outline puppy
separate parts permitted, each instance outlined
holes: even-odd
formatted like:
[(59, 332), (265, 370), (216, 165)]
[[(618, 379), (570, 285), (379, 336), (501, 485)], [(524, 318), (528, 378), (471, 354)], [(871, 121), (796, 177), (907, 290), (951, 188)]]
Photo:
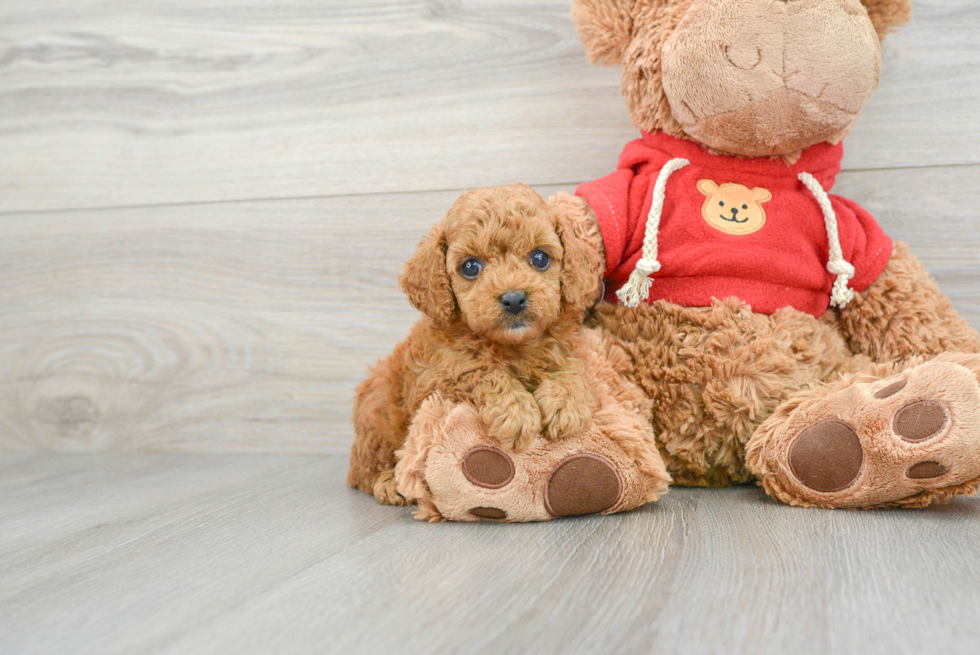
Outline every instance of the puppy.
[(347, 482), (386, 504), (406, 504), (394, 487), (395, 452), (402, 446), (416, 411), (425, 399), (437, 391), (453, 401), (473, 403), (490, 437), (499, 441), (502, 448), (521, 451), (539, 435), (556, 440), (582, 432), (589, 422), (596, 402), (585, 376), (583, 339), (577, 334), (584, 312), (599, 295), (595, 285), (603, 265), (598, 253), (566, 225), (556, 209), (528, 187), (520, 184), (472, 191), (461, 196), (420, 245), (401, 276), (400, 285), (412, 304), (425, 315), (391, 355), (374, 368), (357, 390), (354, 421), (356, 435)]

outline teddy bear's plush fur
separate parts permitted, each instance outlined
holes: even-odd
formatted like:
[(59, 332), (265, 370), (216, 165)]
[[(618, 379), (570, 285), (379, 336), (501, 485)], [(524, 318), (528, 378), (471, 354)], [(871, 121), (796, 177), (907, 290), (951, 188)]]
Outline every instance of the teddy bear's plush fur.
[[(508, 453), (524, 452), (539, 435), (550, 441), (573, 440), (562, 447), (574, 449), (582, 439), (599, 443), (606, 451), (599, 465), (611, 470), (609, 490), (620, 489), (604, 507), (590, 507), (594, 511), (621, 509), (649, 501), (664, 489), (669, 478), (657, 453), (649, 423), (649, 404), (640, 402), (641, 393), (608, 365), (610, 357), (595, 336), (582, 335), (582, 315), (596, 297), (595, 279), (600, 267), (599, 253), (565, 225), (557, 210), (524, 184), (475, 190), (461, 196), (418, 248), (401, 277), (401, 286), (415, 307), (426, 315), (358, 389), (354, 418), (356, 438), (352, 451), (348, 483), (391, 505), (421, 499), (425, 519), (442, 517), (428, 488), (409, 485), (411, 467), (440, 466), (431, 445), (433, 432), (450, 435), (459, 431), (441, 425), (451, 418), (445, 403), (465, 403), (479, 429), (481, 441), (469, 445), (479, 451), (466, 470), (467, 450), (457, 453), (442, 445), (465, 465), (429, 475), (428, 486), (458, 476), (476, 496), (472, 503), (456, 494), (442, 511), (454, 519), (507, 518), (514, 520), (542, 520), (561, 513), (561, 509), (530, 501), (520, 478), (505, 486), (518, 502), (497, 498), (490, 507), (478, 497), (487, 479), (494, 479), (495, 468), (526, 473), (526, 467), (558, 468), (563, 458), (515, 457)], [(408, 446), (401, 494), (395, 480), (396, 454), (412, 430), (417, 435)], [(568, 496), (552, 484), (553, 506)], [(617, 450), (607, 443), (609, 434), (624, 447)], [(458, 412), (451, 417), (453, 426), (461, 420)]]
[[(788, 308), (763, 316), (736, 299), (718, 300), (708, 307), (682, 307), (663, 301), (632, 308), (600, 303), (591, 320), (631, 355), (633, 377), (655, 403), (654, 425), (665, 459), (677, 485), (720, 485), (759, 480), (768, 492), (787, 503), (835, 507), (916, 506), (976, 490), (980, 471), (980, 356), (980, 336), (960, 317), (906, 245), (898, 243), (882, 275), (848, 304), (817, 319)], [(909, 0), (844, 0), (786, 3), (761, 0), (576, 0), (572, 15), (592, 61), (623, 65), (623, 90), (634, 124), (646, 131), (663, 131), (731, 156), (775, 156), (792, 163), (806, 146), (836, 140), (849, 130), (869, 94), (866, 71), (851, 79), (847, 110), (825, 120), (804, 120), (818, 114), (806, 93), (787, 96), (786, 89), (771, 89), (778, 102), (768, 102), (751, 80), (744, 81), (739, 60), (731, 56), (730, 94), (746, 93), (741, 102), (726, 102), (727, 114), (705, 129), (712, 116), (693, 118), (687, 90), (670, 99), (664, 73), (674, 32), (695, 29), (727, 35), (740, 12), (756, 12), (764, 23), (777, 12), (814, 10), (834, 26), (830, 34), (813, 29), (833, 46), (846, 68), (825, 65), (826, 47), (804, 36), (786, 37), (784, 58), (795, 59), (809, 86), (845, 76), (862, 60), (876, 75), (878, 55), (866, 53), (866, 28), (881, 38), (909, 17)], [(555, 199), (592, 239), (593, 247), (602, 252), (593, 209), (583, 199), (564, 196)], [(926, 404), (908, 409), (929, 426), (921, 442), (902, 432), (901, 411), (917, 403), (933, 403), (947, 414), (927, 419)], [(802, 478), (846, 472), (853, 465), (855, 474), (841, 487)], [(804, 445), (839, 443), (839, 450), (808, 454)], [(727, 76), (716, 60), (690, 58)], [(808, 428), (843, 415), (845, 427), (823, 424), (808, 432)], [(900, 389), (885, 399), (874, 396), (888, 387)], [(696, 69), (690, 79), (701, 79), (711, 73)], [(744, 55), (745, 44), (733, 43), (730, 49)]]

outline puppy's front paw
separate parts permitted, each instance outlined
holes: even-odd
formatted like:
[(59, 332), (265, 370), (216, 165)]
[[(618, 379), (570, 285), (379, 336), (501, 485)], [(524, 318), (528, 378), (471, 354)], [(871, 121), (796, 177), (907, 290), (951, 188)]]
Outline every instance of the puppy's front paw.
[(595, 398), (582, 380), (575, 379), (562, 382), (555, 380), (547, 380), (539, 386), (534, 395), (541, 411), (545, 437), (549, 439), (563, 439), (582, 433), (587, 427), (591, 419)]
[(398, 491), (393, 470), (389, 469), (382, 472), (378, 477), (373, 486), (373, 493), (376, 499), (380, 504), (387, 505), (405, 506), (409, 504), (408, 500), (403, 497)]
[(541, 432), (541, 414), (531, 395), (527, 394), (526, 398), (517, 398), (507, 402), (502, 401), (485, 407), (481, 413), (481, 417), (487, 428), (489, 436), (499, 441), (504, 448), (520, 452), (527, 448), (531, 443)]
[(546, 438), (555, 440), (568, 438), (579, 434), (585, 431), (592, 417), (591, 407), (579, 407), (567, 406), (555, 410), (550, 416), (545, 419), (546, 423), (543, 432)]

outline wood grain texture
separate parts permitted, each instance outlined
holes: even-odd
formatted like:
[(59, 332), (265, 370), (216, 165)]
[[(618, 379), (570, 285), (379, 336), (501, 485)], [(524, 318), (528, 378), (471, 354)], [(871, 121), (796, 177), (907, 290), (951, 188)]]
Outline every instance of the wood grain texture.
[[(0, 216), (0, 370), (0, 450), (145, 451), (345, 453), (353, 437), (350, 421), (354, 386), (404, 337), (417, 315), (397, 289), (397, 271), (425, 232), (449, 208), (457, 193), (427, 193)], [(980, 166), (846, 173), (838, 188), (873, 211), (891, 235), (908, 241), (973, 325), (980, 327), (980, 240), (975, 235), (980, 189), (975, 183)], [(540, 187), (545, 196), (559, 187)]]
[(660, 502), (629, 514), (522, 525), (426, 524), (412, 520), (407, 509), (378, 506), (370, 496), (343, 488), (344, 457), (136, 455), (0, 456), (0, 653), (158, 654), (239, 653), (556, 653), (817, 654), (974, 653), (980, 638), (980, 499), (959, 499), (950, 505), (919, 511), (852, 512), (792, 508), (774, 503), (753, 487), (716, 490), (675, 489)]
[[(622, 145), (635, 136), (619, 93), (619, 71), (589, 66), (569, 18), (567, 0), (424, 1), (368, 0), (226, 0), (222, 2), (125, 0), (8, 1), (0, 3), (0, 212), (451, 189), (506, 183), (553, 184), (596, 178), (611, 171)], [(852, 137), (845, 165), (850, 170), (980, 163), (980, 42), (976, 39), (980, 10), (977, 0), (915, 0), (915, 21), (886, 42), (882, 85)]]
[(269, 450), (287, 452), (341, 452), (349, 447), (353, 387), (406, 333), (418, 316), (397, 288), (397, 271), (433, 222), (440, 220), (458, 194), (454, 192), (94, 211), (0, 216), (0, 298), (0, 449), (107, 450)]

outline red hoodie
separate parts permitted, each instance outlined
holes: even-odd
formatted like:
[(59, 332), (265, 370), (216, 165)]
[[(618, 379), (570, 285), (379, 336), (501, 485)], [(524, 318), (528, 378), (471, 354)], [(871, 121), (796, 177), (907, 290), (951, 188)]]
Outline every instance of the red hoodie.
[[(761, 158), (751, 159), (711, 155), (697, 144), (660, 133), (643, 133), (643, 137), (628, 144), (622, 153), (617, 172), (577, 188), (576, 194), (586, 199), (596, 213), (606, 252), (607, 300), (616, 301), (615, 291), (628, 279), (641, 255), (654, 188), (662, 168), (672, 159), (683, 158), (691, 162), (667, 178), (658, 238), (660, 270), (653, 274), (648, 303), (660, 299), (685, 306), (709, 306), (714, 298), (737, 297), (750, 305), (754, 311), (769, 314), (787, 305), (818, 317), (828, 308), (835, 276), (827, 271), (830, 248), (827, 225), (818, 199), (797, 176), (808, 172), (828, 192), (841, 168), (843, 145), (818, 144), (804, 151), (798, 162), (791, 166), (778, 159)], [(842, 256), (857, 269), (848, 286), (855, 291), (863, 291), (882, 273), (892, 254), (892, 243), (869, 213), (855, 203), (837, 196), (829, 196), (838, 227)]]

